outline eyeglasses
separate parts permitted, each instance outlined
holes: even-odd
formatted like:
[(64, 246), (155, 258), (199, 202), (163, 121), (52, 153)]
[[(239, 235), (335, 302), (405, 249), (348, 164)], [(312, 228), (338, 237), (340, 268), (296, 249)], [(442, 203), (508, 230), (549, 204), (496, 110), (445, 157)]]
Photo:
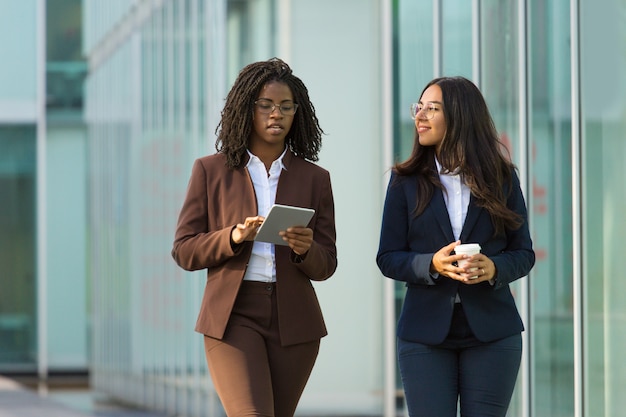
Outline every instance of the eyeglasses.
[(293, 116), (296, 112), (298, 105), (290, 101), (279, 104), (274, 104), (271, 100), (265, 99), (260, 99), (254, 102), (255, 107), (258, 112), (264, 114), (272, 114), (277, 107), (281, 114), (285, 116)]
[(422, 115), (421, 117), (428, 120), (433, 119), (435, 115), (440, 109), (436, 103), (429, 102), (425, 104), (419, 103), (412, 103), (410, 106), (410, 114), (412, 119), (415, 119), (420, 111)]

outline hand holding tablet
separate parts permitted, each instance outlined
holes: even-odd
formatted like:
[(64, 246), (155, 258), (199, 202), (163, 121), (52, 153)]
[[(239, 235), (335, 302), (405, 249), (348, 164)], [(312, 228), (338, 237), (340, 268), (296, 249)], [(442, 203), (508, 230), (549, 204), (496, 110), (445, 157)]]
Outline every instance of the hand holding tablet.
[(258, 230), (255, 240), (264, 242), (273, 243), (279, 245), (288, 245), (278, 233), (294, 226), (306, 227), (315, 212), (313, 209), (278, 204), (274, 204), (270, 210), (264, 221)]

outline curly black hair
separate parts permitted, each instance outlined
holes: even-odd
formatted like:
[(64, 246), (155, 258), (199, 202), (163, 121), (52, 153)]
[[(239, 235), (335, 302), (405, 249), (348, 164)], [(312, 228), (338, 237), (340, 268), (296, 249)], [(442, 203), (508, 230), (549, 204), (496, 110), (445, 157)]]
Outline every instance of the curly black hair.
[(291, 69), (285, 62), (278, 58), (273, 58), (266, 61), (255, 62), (244, 67), (240, 72), (226, 98), (226, 102), (221, 113), (221, 119), (216, 129), (217, 138), (215, 145), (217, 151), (225, 154), (227, 159), (227, 167), (232, 168), (239, 167), (244, 159), (248, 145), (248, 141), (253, 129), (253, 107), (261, 90), (267, 83), (278, 82), (286, 84), (290, 89), (298, 109), (294, 116), (293, 123), (286, 139), (286, 144), (294, 154), (311, 161), (317, 161), (319, 152), (321, 148), (321, 138), (324, 133), (319, 124), (314, 107), (310, 100), (307, 89), (303, 82), (293, 74)]

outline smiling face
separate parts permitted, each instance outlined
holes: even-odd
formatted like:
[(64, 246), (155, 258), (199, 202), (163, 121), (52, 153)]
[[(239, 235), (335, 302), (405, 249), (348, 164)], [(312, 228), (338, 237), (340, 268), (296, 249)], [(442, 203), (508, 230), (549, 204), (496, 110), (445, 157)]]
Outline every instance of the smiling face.
[(294, 119), (294, 115), (283, 115), (278, 106), (293, 103), (293, 95), (290, 89), (286, 84), (275, 81), (271, 81), (264, 85), (256, 99), (257, 101), (263, 99), (265, 104), (269, 103), (273, 103), (275, 107), (269, 114), (262, 112), (259, 105), (255, 105), (253, 112), (253, 130), (250, 136), (248, 146), (250, 151), (262, 159), (265, 157), (276, 159), (284, 150), (286, 137), (290, 130)]
[(419, 102), (421, 109), (431, 109), (432, 113), (432, 118), (428, 119), (425, 111), (421, 111), (416, 114), (415, 121), (415, 126), (418, 132), (420, 145), (425, 146), (434, 146), (438, 147), (443, 142), (446, 132), (447, 127), (443, 111), (442, 93), (441, 89), (438, 85), (433, 84), (424, 91)]

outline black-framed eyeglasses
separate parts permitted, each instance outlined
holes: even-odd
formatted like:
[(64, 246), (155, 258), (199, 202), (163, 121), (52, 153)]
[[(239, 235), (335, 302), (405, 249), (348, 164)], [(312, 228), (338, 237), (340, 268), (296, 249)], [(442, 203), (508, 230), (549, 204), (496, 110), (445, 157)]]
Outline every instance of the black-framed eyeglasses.
[(410, 114), (412, 119), (415, 119), (421, 111), (421, 117), (428, 120), (433, 119), (436, 113), (440, 110), (440, 106), (436, 103), (432, 102), (428, 102), (424, 104), (420, 103), (412, 103), (410, 106)]
[(281, 114), (285, 116), (293, 116), (296, 112), (298, 105), (295, 103), (288, 101), (278, 104), (273, 103), (271, 100), (265, 99), (260, 99), (254, 102), (255, 107), (258, 112), (264, 114), (271, 114), (277, 107)]

